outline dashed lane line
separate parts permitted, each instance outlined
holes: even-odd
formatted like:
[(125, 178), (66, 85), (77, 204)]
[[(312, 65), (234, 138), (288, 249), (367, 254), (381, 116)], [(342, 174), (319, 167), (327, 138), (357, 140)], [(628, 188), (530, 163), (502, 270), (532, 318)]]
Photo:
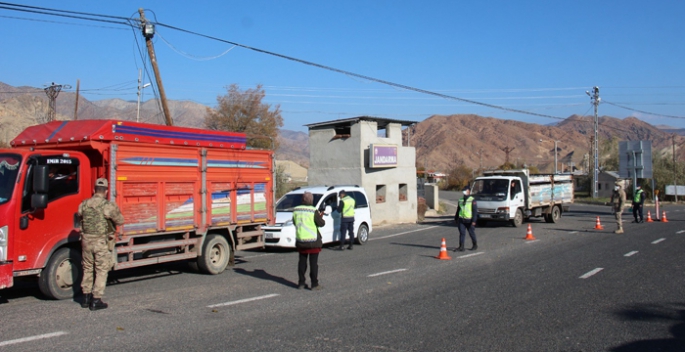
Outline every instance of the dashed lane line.
[(413, 230), (395, 234), (385, 236), (369, 238), (368, 241), (383, 239), (394, 237), (406, 234), (411, 233), (432, 229), (440, 226), (435, 225), (437, 226), (432, 226), (420, 229)]
[(632, 251), (630, 252), (629, 252), (624, 255), (625, 257), (629, 257), (638, 253), (638, 251)]
[(592, 270), (591, 271), (586, 273), (579, 277), (581, 279), (586, 279), (598, 273), (604, 269), (602, 268), (596, 268)]
[(408, 269), (402, 268), (404, 269), (399, 269), (383, 272), (372, 274), (371, 274), (366, 277), (374, 277), (389, 274), (405, 271)]
[(471, 257), (483, 254), (486, 252), (478, 252), (476, 253), (475, 253), (464, 255), (457, 257), (456, 258), (458, 259)]
[(56, 337), (68, 334), (68, 332), (62, 331), (57, 331), (59, 332), (55, 332), (46, 334), (38, 335), (22, 338), (12, 340), (2, 341), (0, 343), (0, 347), (27, 342), (43, 339), (49, 338)]
[(270, 294), (268, 295), (260, 296), (256, 297), (239, 300), (221, 303), (207, 306), (209, 308), (221, 307), (226, 306), (234, 305), (244, 303), (275, 297), (280, 295), (278, 294)]
[(657, 244), (661, 242), (666, 240), (665, 238), (661, 238), (656, 240), (650, 243), (654, 244)]
[(676, 234), (680, 234), (685, 233), (685, 230), (679, 230), (681, 231), (677, 231)]

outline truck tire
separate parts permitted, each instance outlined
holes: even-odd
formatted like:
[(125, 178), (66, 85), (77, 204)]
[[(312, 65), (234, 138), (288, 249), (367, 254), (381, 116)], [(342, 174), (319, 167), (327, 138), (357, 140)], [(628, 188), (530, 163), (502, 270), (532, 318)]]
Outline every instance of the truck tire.
[(523, 221), (523, 214), (521, 209), (517, 209), (515, 214), (514, 218), (510, 220), (510, 221), (513, 226), (514, 227), (518, 227), (522, 225)]
[(545, 221), (549, 223), (557, 223), (559, 220), (561, 216), (561, 211), (559, 207), (560, 206), (554, 206), (551, 211), (550, 214), (546, 214), (545, 217)]
[(225, 237), (217, 234), (211, 234), (213, 235), (208, 235), (205, 241), (202, 252), (202, 256), (197, 259), (197, 263), (200, 269), (205, 273), (215, 275), (222, 273), (224, 271), (228, 264), (231, 252), (231, 248), (228, 243)]
[(82, 277), (82, 254), (80, 248), (74, 248), (64, 247), (57, 250), (51, 257), (46, 266), (42, 271), (38, 280), (40, 291), (47, 297), (51, 299), (61, 300), (74, 297), (77, 292), (80, 292), (80, 285)]
[(367, 225), (363, 224), (361, 224), (358, 229), (357, 231), (356, 238), (356, 243), (360, 245), (366, 244), (368, 241), (369, 233)]

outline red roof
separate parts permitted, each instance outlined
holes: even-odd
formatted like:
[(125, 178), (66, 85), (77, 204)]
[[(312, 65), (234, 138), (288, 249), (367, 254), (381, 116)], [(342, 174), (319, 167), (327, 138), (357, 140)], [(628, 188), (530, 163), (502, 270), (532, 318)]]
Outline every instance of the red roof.
[(55, 121), (44, 124), (28, 127), (9, 143), (13, 146), (48, 145), (56, 145), (62, 143), (92, 141), (122, 141), (152, 144), (189, 145), (208, 147), (236, 149), (246, 149), (246, 135), (241, 133), (219, 131), (182, 127), (158, 125), (125, 121), (109, 120), (78, 120), (76, 121)]

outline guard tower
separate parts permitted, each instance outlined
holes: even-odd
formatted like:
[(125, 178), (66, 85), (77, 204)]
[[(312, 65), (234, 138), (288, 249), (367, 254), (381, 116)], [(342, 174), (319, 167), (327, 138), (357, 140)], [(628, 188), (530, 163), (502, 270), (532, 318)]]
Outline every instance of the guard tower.
[(364, 188), (368, 196), (373, 225), (417, 222), (417, 190), (416, 186), (415, 147), (403, 145), (402, 127), (414, 125), (416, 121), (408, 121), (362, 116), (353, 118), (343, 119), (306, 125), (309, 129), (310, 157), (310, 166), (308, 177), (309, 185), (358, 185)]

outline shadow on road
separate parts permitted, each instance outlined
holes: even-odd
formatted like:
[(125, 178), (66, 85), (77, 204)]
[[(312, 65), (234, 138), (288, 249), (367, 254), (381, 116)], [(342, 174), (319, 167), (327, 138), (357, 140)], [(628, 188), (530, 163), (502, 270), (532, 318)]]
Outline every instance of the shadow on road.
[(677, 309), (680, 308), (685, 308), (685, 304), (672, 304), (672, 306), (649, 304), (636, 304), (615, 312), (622, 320), (627, 321), (644, 323), (655, 322), (673, 322), (669, 329), (673, 338), (657, 339), (647, 339), (634, 341), (611, 348), (610, 351), (617, 352), (667, 351), (681, 351), (685, 350), (685, 309)]
[(297, 288), (297, 283), (293, 282), (278, 276), (272, 275), (261, 269), (256, 269), (252, 271), (248, 271), (244, 269), (240, 268), (236, 268), (232, 270), (236, 273), (249, 276), (260, 279), (272, 281), (289, 287)]

